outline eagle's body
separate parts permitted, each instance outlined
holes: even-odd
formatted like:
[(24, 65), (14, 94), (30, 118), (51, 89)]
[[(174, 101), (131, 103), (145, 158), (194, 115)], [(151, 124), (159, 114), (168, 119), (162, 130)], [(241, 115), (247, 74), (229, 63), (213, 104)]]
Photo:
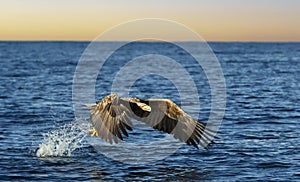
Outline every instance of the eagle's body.
[(194, 119), (173, 102), (168, 99), (149, 99), (127, 98), (120, 98), (115, 94), (110, 94), (95, 104), (87, 105), (91, 110), (91, 121), (93, 126), (92, 135), (99, 136), (106, 141), (118, 143), (118, 139), (123, 140), (124, 135), (128, 137), (127, 130), (132, 130), (132, 126), (131, 119), (135, 119), (144, 123), (158, 130), (174, 135), (175, 138), (181, 141), (198, 148), (198, 143), (204, 148), (211, 143), (216, 131), (207, 128), (205, 123)]

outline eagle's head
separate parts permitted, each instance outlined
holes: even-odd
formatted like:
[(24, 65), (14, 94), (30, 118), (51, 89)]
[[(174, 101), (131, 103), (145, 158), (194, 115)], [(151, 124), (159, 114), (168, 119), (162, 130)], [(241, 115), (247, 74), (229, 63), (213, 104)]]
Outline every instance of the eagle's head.
[(111, 101), (113, 105), (118, 105), (119, 103), (119, 98), (117, 94), (115, 93), (113, 93), (109, 96), (111, 97)]

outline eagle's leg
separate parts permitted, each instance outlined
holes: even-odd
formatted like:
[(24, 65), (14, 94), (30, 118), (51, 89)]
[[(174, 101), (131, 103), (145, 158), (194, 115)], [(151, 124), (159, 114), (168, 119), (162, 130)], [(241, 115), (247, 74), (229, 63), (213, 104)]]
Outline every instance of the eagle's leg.
[(98, 138), (99, 135), (96, 129), (95, 130), (94, 126), (92, 130), (89, 130), (89, 131), (92, 137), (93, 136), (97, 136)]

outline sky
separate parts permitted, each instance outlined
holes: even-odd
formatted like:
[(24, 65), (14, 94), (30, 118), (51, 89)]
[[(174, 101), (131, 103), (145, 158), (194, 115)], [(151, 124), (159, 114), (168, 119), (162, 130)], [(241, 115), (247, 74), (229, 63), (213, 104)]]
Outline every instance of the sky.
[[(150, 18), (160, 18), (172, 20), (183, 24), (199, 34), (203, 38), (208, 41), (268, 41), (300, 42), (300, 0), (0, 0), (0, 40), (92, 40), (108, 29), (121, 23), (135, 19)], [(126, 32), (122, 35), (126, 40)], [(179, 36), (177, 40), (182, 41)], [(116, 40), (113, 36), (111, 39)]]

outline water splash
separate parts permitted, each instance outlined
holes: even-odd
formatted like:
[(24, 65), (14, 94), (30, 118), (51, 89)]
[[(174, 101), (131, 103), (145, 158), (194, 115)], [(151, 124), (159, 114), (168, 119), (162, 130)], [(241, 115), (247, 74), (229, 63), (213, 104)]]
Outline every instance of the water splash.
[(48, 157), (67, 156), (71, 156), (72, 152), (77, 149), (83, 147), (84, 141), (88, 134), (88, 130), (89, 130), (91, 126), (89, 122), (85, 119), (75, 119), (75, 121), (68, 123), (63, 126), (62, 126), (57, 129), (50, 131), (47, 133), (43, 134), (43, 138), (44, 137), (43, 141), (39, 146), (36, 152), (36, 156), (39, 157)]

